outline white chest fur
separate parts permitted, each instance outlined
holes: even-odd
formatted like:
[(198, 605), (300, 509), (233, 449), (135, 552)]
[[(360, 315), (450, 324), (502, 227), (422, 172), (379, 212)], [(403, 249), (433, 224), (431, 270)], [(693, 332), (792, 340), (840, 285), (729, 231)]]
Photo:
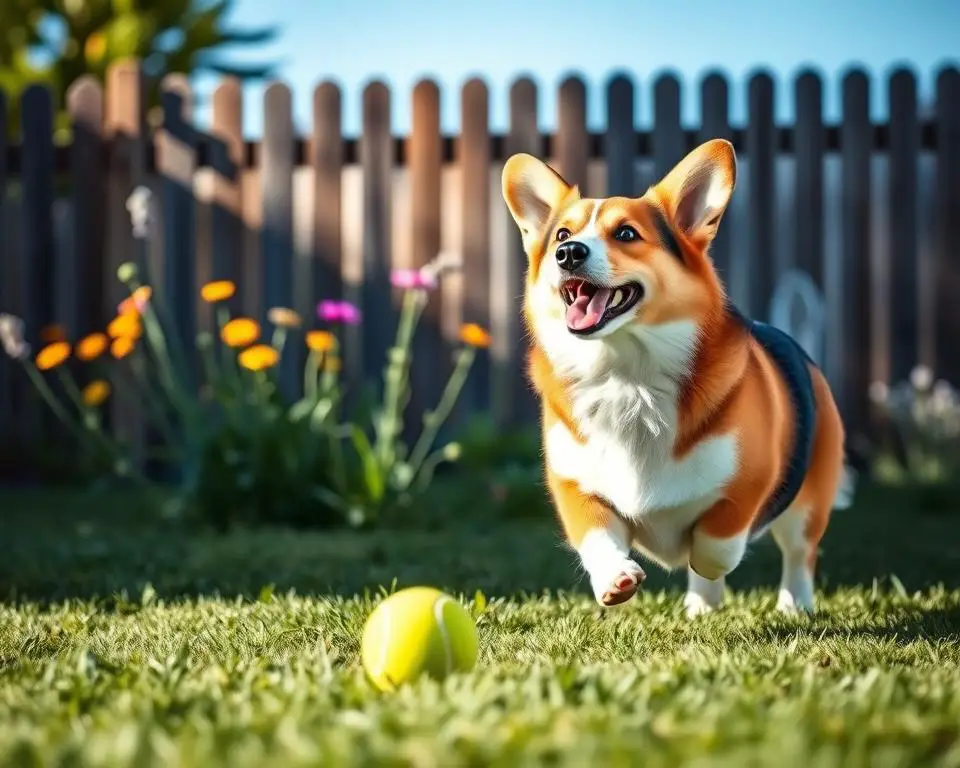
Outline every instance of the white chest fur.
[(623, 517), (631, 521), (636, 532), (635, 545), (666, 567), (678, 567), (686, 562), (689, 529), (701, 513), (717, 500), (738, 466), (736, 436), (731, 434), (704, 439), (679, 459), (672, 456), (677, 424), (677, 379), (692, 353), (694, 329), (684, 323), (616, 335), (618, 339), (576, 343), (572, 350), (570, 336), (552, 350), (575, 383), (571, 390), (573, 417), (585, 441), (581, 443), (559, 422), (550, 427), (545, 438), (546, 458), (553, 473), (576, 482), (584, 493), (598, 495), (612, 503)]

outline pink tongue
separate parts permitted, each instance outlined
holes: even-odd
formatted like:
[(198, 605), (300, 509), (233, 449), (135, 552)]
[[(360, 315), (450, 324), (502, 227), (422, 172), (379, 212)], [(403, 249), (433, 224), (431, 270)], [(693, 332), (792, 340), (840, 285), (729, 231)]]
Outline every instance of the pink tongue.
[(577, 330), (584, 330), (594, 326), (599, 322), (612, 292), (607, 288), (598, 288), (592, 296), (582, 292), (578, 293), (574, 301), (567, 309), (566, 320), (568, 327)]

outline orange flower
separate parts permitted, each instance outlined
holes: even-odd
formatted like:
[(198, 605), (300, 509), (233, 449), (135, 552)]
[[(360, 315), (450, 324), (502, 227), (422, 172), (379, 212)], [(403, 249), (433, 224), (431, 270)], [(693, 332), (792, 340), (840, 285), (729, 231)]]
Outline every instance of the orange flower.
[(261, 371), (274, 366), (278, 363), (280, 356), (276, 349), (271, 346), (264, 344), (258, 344), (246, 349), (239, 354), (238, 359), (240, 365), (250, 371)]
[(102, 333), (94, 333), (85, 337), (78, 342), (75, 348), (76, 357), (82, 361), (87, 362), (97, 359), (107, 350), (109, 343), (107, 336)]
[(115, 339), (111, 345), (111, 353), (114, 358), (118, 360), (125, 358), (133, 351), (135, 344), (134, 338), (127, 336), (122, 336)]
[(110, 384), (106, 381), (102, 380), (95, 380), (90, 383), (82, 390), (81, 394), (84, 404), (90, 407), (97, 407), (103, 404), (109, 396), (111, 392)]
[(232, 282), (227, 280), (209, 282), (201, 287), (201, 298), (208, 303), (216, 303), (230, 298), (236, 293), (236, 285)]
[(65, 362), (70, 356), (71, 352), (71, 347), (69, 343), (62, 341), (58, 341), (46, 346), (37, 353), (35, 360), (36, 367), (42, 371), (50, 370), (59, 366)]
[(152, 296), (152, 288), (149, 286), (141, 286), (134, 291), (131, 296), (123, 300), (118, 307), (118, 315), (132, 314), (139, 315)]
[(135, 340), (140, 338), (143, 332), (141, 319), (138, 313), (129, 311), (116, 317), (110, 322), (107, 328), (107, 332), (110, 337), (115, 339), (120, 338), (129, 338)]
[(315, 352), (324, 353), (335, 350), (337, 346), (337, 340), (335, 335), (329, 331), (319, 330), (311, 331), (306, 334), (306, 343), (309, 349)]
[(48, 343), (52, 343), (66, 340), (66, 331), (63, 325), (57, 324), (52, 324), (41, 329), (40, 334), (41, 340)]
[(260, 326), (255, 320), (248, 318), (235, 318), (224, 325), (221, 334), (221, 338), (224, 344), (232, 348), (244, 347), (256, 341), (260, 335)]
[(489, 347), (491, 340), (490, 334), (480, 326), (474, 323), (470, 323), (462, 326), (460, 333), (460, 338), (462, 342), (470, 346), (480, 348), (485, 348)]
[(274, 307), (269, 310), (268, 315), (268, 320), (274, 325), (278, 327), (289, 328), (299, 328), (302, 324), (302, 320), (298, 313), (291, 309), (282, 307)]

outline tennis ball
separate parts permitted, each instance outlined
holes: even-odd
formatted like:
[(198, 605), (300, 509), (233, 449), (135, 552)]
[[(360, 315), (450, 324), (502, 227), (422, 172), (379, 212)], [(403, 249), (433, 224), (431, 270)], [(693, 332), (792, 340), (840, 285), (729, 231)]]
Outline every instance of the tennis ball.
[(382, 691), (391, 690), (424, 674), (439, 681), (455, 671), (468, 671), (475, 665), (478, 651), (476, 625), (467, 610), (455, 599), (435, 589), (427, 587), (413, 587), (398, 591), (381, 602), (368, 617), (364, 628), (361, 647), (361, 662), (371, 682)]

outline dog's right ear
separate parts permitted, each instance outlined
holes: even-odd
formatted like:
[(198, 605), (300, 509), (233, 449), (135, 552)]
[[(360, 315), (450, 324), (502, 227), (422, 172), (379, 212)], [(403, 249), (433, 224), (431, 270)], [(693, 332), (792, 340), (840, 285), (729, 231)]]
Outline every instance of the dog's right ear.
[(534, 244), (544, 233), (544, 229), (554, 212), (569, 198), (576, 199), (579, 195), (578, 188), (569, 186), (562, 177), (546, 164), (529, 154), (520, 153), (512, 156), (505, 163), (502, 174), (502, 195), (521, 233), (525, 250), (529, 255)]

